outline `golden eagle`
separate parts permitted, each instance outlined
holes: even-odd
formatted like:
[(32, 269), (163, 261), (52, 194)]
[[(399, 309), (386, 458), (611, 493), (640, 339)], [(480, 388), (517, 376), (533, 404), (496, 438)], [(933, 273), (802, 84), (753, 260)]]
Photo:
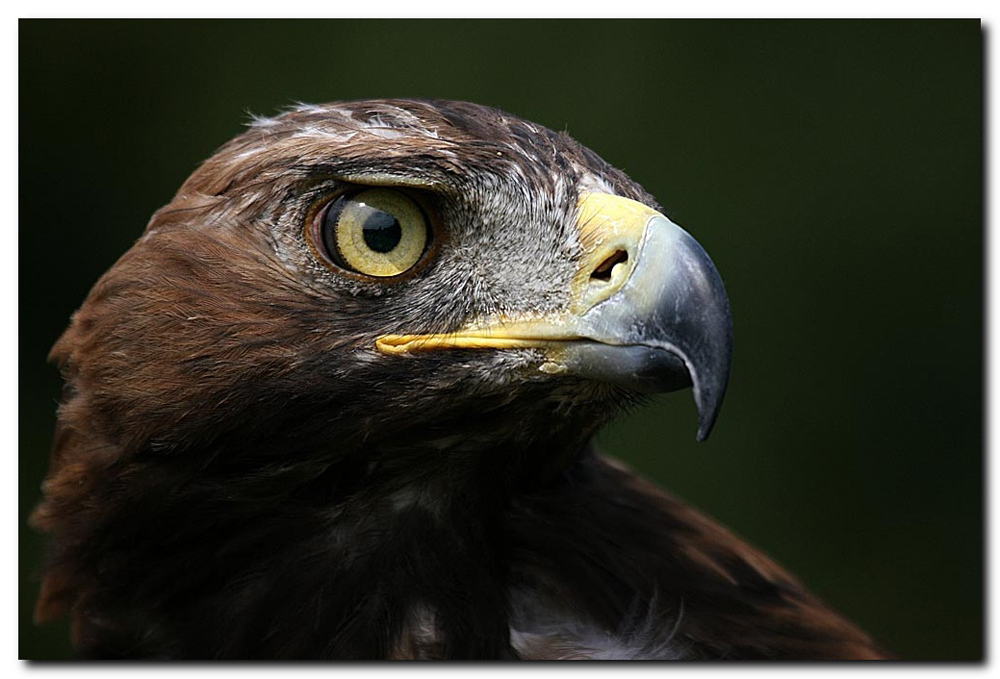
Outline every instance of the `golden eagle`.
[(68, 613), (78, 654), (93, 658), (273, 659), (490, 658), (874, 658), (883, 654), (868, 636), (826, 608), (770, 560), (715, 524), (593, 449), (593, 434), (623, 408), (653, 392), (692, 387), (705, 437), (715, 420), (728, 380), (731, 351), (730, 311), (721, 278), (706, 253), (640, 186), (568, 136), (493, 109), (462, 102), (382, 100), (299, 106), (275, 118), (259, 119), (202, 165), (152, 219), (139, 241), (99, 280), (52, 352), (66, 380), (45, 495), (32, 520), (51, 540), (36, 617), (42, 622)]

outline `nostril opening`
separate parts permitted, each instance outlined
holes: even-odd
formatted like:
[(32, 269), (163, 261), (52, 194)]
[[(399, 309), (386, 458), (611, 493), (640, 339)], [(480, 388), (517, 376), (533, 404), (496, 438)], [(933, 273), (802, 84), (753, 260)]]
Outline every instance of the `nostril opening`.
[(610, 280), (613, 268), (618, 264), (628, 261), (628, 255), (627, 251), (621, 250), (616, 250), (613, 254), (606, 258), (591, 274), (591, 278), (605, 281)]

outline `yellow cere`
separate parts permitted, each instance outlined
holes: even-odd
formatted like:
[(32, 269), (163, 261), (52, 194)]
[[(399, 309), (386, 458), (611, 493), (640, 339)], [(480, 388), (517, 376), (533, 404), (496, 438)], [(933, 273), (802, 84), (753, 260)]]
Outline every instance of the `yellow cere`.
[(402, 274), (418, 262), (425, 249), (428, 238), (428, 227), (424, 214), (416, 203), (404, 193), (390, 188), (374, 188), (353, 196), (343, 207), (336, 224), (336, 247), (344, 262), (359, 273), (380, 277), (387, 277)]
[[(581, 196), (578, 203), (577, 228), (584, 254), (573, 285), (574, 297), (573, 312), (582, 313), (615, 293), (625, 282), (635, 265), (647, 224), (651, 218), (660, 214), (642, 203), (615, 195), (599, 193), (588, 193)], [(622, 263), (612, 267), (604, 285), (594, 278), (592, 274), (610, 259)]]

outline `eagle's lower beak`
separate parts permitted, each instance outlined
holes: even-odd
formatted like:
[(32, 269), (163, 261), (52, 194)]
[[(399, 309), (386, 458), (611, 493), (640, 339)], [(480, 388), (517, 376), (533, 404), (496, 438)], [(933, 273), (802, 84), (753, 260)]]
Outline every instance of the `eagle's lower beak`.
[(573, 374), (647, 392), (671, 391), (692, 385), (700, 417), (698, 440), (706, 438), (717, 416), (728, 383), (732, 348), (732, 327), (725, 287), (712, 261), (694, 238), (660, 213), (640, 203), (610, 194), (586, 194), (580, 200), (577, 223), (584, 252), (573, 285), (572, 301), (567, 310), (556, 315), (527, 319), (503, 319), (443, 335), (386, 335), (377, 340), (377, 348), (386, 353), (405, 353), (447, 348), (492, 349), (532, 347), (544, 349), (547, 360), (539, 367), (545, 372)]

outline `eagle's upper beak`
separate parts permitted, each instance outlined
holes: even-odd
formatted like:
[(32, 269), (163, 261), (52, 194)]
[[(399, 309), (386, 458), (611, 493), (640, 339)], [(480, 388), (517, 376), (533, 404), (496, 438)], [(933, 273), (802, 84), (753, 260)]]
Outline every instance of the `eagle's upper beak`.
[(702, 247), (690, 235), (660, 213), (640, 203), (610, 194), (590, 193), (580, 198), (577, 223), (584, 254), (579, 263), (568, 310), (542, 317), (497, 319), (452, 333), (435, 335), (386, 335), (377, 340), (377, 348), (386, 353), (404, 353), (449, 348), (495, 349), (525, 347), (544, 348), (547, 360), (540, 367), (544, 372), (573, 374), (650, 392), (671, 391), (692, 385), (700, 417), (698, 440), (706, 438), (717, 416), (728, 383), (732, 349), (732, 327), (727, 296), (717, 269)]

